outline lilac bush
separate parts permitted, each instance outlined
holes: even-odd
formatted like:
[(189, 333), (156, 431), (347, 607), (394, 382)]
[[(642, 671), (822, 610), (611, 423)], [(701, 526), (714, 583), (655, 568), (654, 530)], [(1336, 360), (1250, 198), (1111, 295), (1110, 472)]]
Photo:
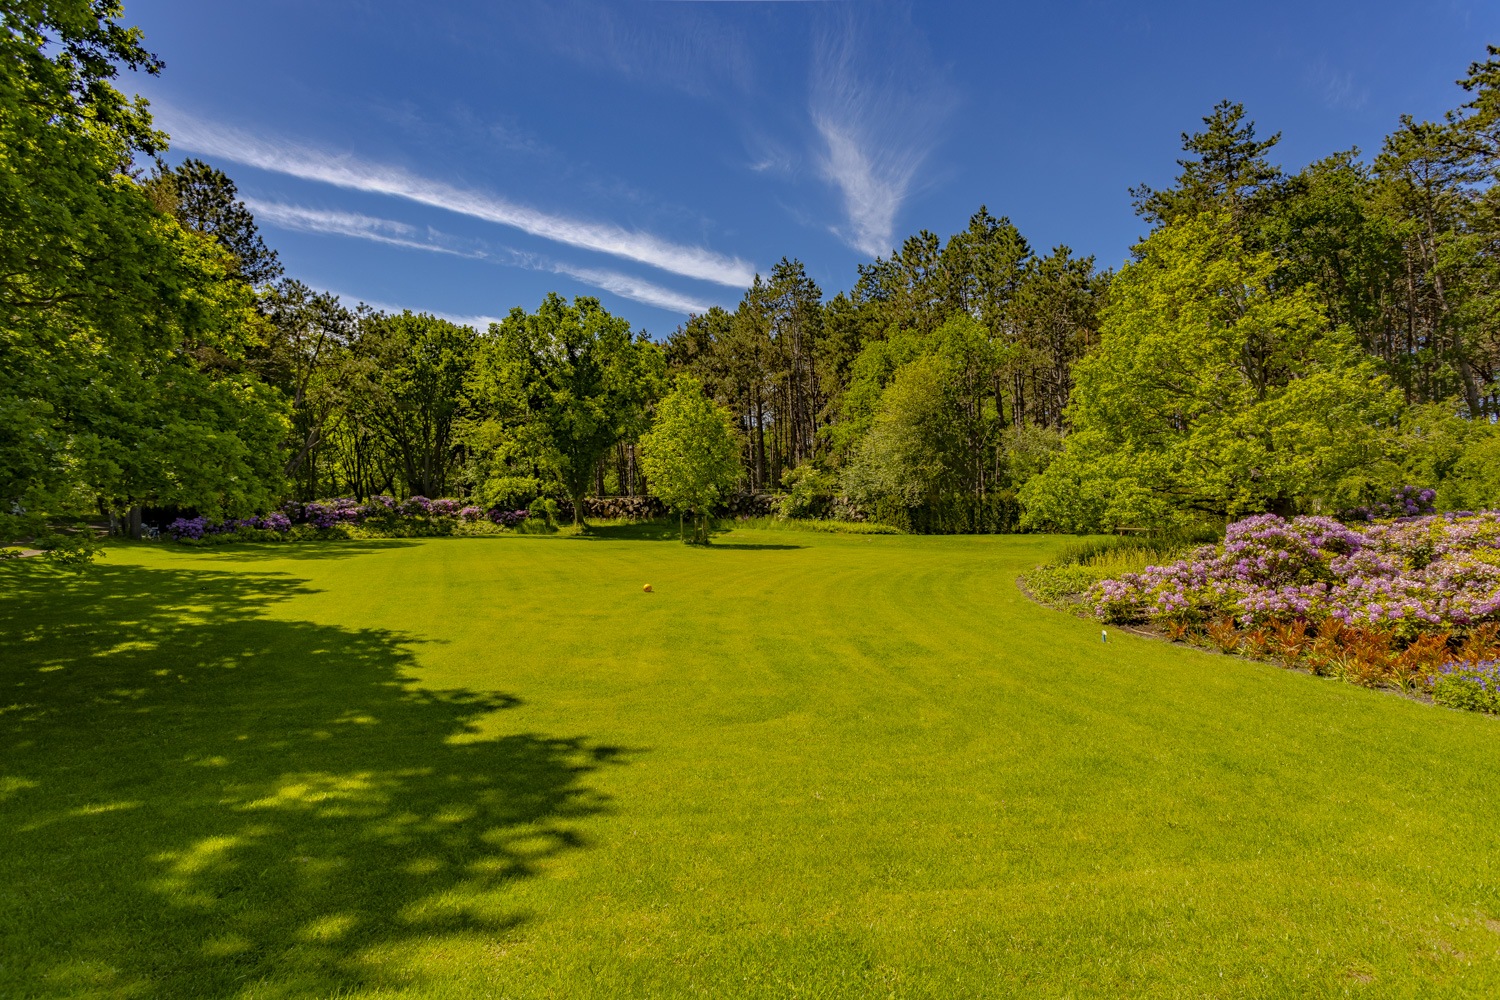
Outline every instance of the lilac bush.
[(424, 496), (414, 496), (398, 504), (398, 509), (401, 514), (408, 517), (423, 516), (430, 513), (433, 502)]
[(261, 527), (280, 532), (285, 532), (291, 529), (291, 521), (284, 513), (278, 512), (274, 512), (261, 519)]
[(492, 522), (503, 527), (513, 527), (528, 519), (530, 512), (526, 509), (509, 511), (493, 507), (486, 515)]
[(1345, 520), (1368, 521), (1401, 517), (1426, 516), (1435, 512), (1436, 490), (1411, 486), (1406, 486), (1392, 490), (1392, 499), (1388, 502), (1358, 507), (1340, 513)]
[(241, 529), (268, 530), (286, 534), (298, 525), (321, 530), (353, 525), (368, 525), (378, 531), (415, 530), (419, 533), (446, 533), (442, 526), (458, 522), (473, 524), (486, 520), (503, 527), (513, 527), (530, 517), (528, 510), (483, 509), (452, 498), (433, 499), (417, 496), (403, 500), (378, 494), (362, 502), (348, 496), (307, 502), (289, 501), (276, 511), (260, 517), (211, 521), (204, 517), (178, 518), (166, 529), (173, 539), (199, 541), (207, 537), (231, 534)]
[(190, 519), (178, 518), (168, 525), (167, 531), (174, 540), (190, 539), (195, 540), (201, 539), (204, 535), (217, 533), (217, 526), (200, 516)]
[(1108, 621), (1197, 621), (1229, 615), (1245, 626), (1292, 618), (1315, 622), (1334, 617), (1349, 625), (1395, 629), (1410, 633), (1466, 626), (1500, 617), (1500, 512), (1410, 515), (1352, 528), (1330, 518), (1259, 515), (1229, 525), (1223, 544), (1199, 547), (1182, 560), (1096, 583), (1085, 596), (1099, 618)]
[(376, 518), (394, 516), (398, 514), (399, 502), (393, 497), (386, 495), (374, 495), (365, 503), (364, 514), (365, 518)]
[(284, 512), (274, 512), (265, 516), (226, 520), (221, 522), (213, 522), (202, 516), (191, 518), (176, 518), (167, 528), (168, 534), (175, 540), (189, 539), (199, 540), (207, 536), (233, 533), (241, 529), (266, 530), (284, 533), (290, 530), (292, 522)]

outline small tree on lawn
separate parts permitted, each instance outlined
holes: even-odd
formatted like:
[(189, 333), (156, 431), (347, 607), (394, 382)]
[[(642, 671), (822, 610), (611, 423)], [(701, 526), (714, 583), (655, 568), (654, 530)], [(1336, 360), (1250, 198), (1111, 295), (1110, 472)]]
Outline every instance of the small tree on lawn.
[(694, 531), (690, 539), (684, 536), (684, 541), (697, 544), (709, 544), (708, 516), (711, 506), (741, 478), (740, 450), (730, 414), (705, 396), (700, 381), (685, 375), (678, 377), (671, 392), (660, 403), (655, 424), (642, 441), (642, 461), (650, 492), (672, 510), (693, 513)]

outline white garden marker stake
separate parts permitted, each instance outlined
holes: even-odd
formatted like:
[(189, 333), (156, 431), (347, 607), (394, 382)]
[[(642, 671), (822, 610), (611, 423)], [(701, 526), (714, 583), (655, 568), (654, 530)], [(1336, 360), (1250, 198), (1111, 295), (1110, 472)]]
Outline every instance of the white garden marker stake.
[(1107, 630), (1101, 630), (1101, 642), (1106, 643), (1108, 642), (1107, 634)]

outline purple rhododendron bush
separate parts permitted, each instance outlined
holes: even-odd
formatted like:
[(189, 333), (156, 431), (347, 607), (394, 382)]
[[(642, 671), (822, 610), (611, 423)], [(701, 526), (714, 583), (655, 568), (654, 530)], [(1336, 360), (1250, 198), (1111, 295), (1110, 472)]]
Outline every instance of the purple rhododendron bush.
[(1500, 511), (1429, 514), (1432, 491), (1402, 492), (1392, 510), (1402, 515), (1391, 520), (1349, 525), (1328, 517), (1254, 516), (1229, 525), (1222, 543), (1198, 547), (1181, 559), (1092, 584), (1083, 601), (1102, 622), (1156, 624), (1171, 638), (1205, 642), (1223, 650), (1277, 658), (1288, 664), (1372, 686), (1395, 686), (1404, 691), (1429, 693), (1440, 703), (1491, 711), (1500, 709)]
[(259, 517), (213, 521), (203, 517), (177, 519), (168, 526), (167, 532), (174, 540), (201, 543), (247, 541), (313, 540), (364, 537), (402, 537), (459, 534), (482, 534), (518, 527), (534, 515), (528, 510), (485, 509), (452, 499), (433, 499), (417, 496), (401, 500), (380, 494), (363, 501), (348, 497), (306, 502), (287, 502), (278, 511)]

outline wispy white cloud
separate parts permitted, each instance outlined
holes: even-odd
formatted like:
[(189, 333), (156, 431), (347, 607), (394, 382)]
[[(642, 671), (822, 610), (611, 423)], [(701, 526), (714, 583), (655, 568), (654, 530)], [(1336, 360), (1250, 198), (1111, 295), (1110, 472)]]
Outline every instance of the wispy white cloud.
[(753, 88), (756, 76), (752, 46), (744, 28), (702, 4), (624, 5), (603, 0), (546, 0), (542, 2), (514, 2), (502, 5), (516, 34), (526, 36), (576, 62), (587, 73), (607, 71), (654, 88), (671, 88), (699, 98), (709, 98), (727, 91), (747, 93)]
[(343, 304), (361, 303), (380, 312), (391, 314), (397, 314), (407, 311), (415, 313), (424, 313), (460, 326), (469, 326), (480, 332), (486, 331), (491, 323), (501, 323), (501, 318), (481, 314), (477, 315), (455, 314), (437, 310), (417, 308), (380, 301), (374, 301), (323, 287), (313, 287), (313, 291), (336, 296)]
[(746, 166), (755, 173), (778, 175), (788, 175), (794, 172), (798, 158), (785, 144), (758, 128), (747, 133), (744, 142), (750, 158)]
[(682, 314), (707, 312), (710, 306), (693, 298), (622, 273), (575, 267), (558, 262), (551, 262), (550, 270), (573, 278), (588, 285), (605, 290), (629, 299), (669, 311)]
[(848, 244), (863, 253), (877, 255), (892, 251), (896, 216), (954, 104), (952, 91), (932, 64), (919, 34), (907, 18), (886, 18), (883, 32), (876, 33), (871, 22), (857, 20), (858, 14), (852, 11), (839, 28), (820, 37), (814, 47), (811, 118), (822, 144), (816, 159), (822, 176), (840, 190), (847, 223), (834, 231)]
[(579, 267), (506, 247), (455, 249), (461, 242), (448, 235), (429, 228), (425, 233), (408, 224), (360, 214), (326, 210), (246, 198), (244, 202), (259, 221), (294, 231), (351, 237), (410, 248), (486, 260), (500, 264), (564, 275), (595, 288), (668, 311), (684, 314), (706, 312), (709, 306), (691, 297), (635, 277), (615, 271)]
[(745, 261), (702, 248), (677, 244), (649, 234), (616, 226), (547, 213), (499, 197), (415, 175), (404, 169), (369, 163), (350, 155), (330, 153), (302, 145), (261, 137), (168, 110), (158, 113), (177, 145), (261, 169), (344, 188), (393, 196), (510, 227), (541, 238), (646, 264), (674, 274), (740, 288), (753, 280), (754, 267)]
[(428, 229), (429, 240), (422, 240), (416, 227), (403, 223), (355, 213), (308, 208), (301, 206), (261, 201), (253, 198), (243, 198), (244, 203), (258, 220), (287, 230), (329, 235), (344, 235), (399, 246), (467, 257), (479, 257), (481, 253), (465, 251), (444, 245), (430, 238), (439, 235)]
[(1353, 73), (1348, 71), (1340, 72), (1333, 69), (1325, 59), (1320, 58), (1310, 68), (1308, 73), (1309, 81), (1319, 92), (1322, 103), (1331, 110), (1357, 112), (1363, 110), (1369, 99), (1368, 89), (1357, 85)]

